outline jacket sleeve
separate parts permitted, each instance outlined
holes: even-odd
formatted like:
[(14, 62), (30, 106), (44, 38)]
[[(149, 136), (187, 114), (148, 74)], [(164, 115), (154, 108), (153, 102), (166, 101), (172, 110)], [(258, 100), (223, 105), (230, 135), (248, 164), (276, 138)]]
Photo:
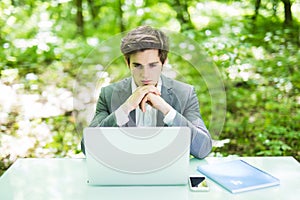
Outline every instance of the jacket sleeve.
[(107, 101), (111, 98), (106, 96), (109, 95), (109, 91), (106, 91), (106, 88), (102, 88), (101, 91), (99, 98), (97, 103), (96, 110), (95, 114), (89, 126), (92, 127), (114, 127), (118, 126), (116, 121), (115, 112), (111, 112), (110, 105)]
[[(109, 94), (109, 92), (107, 92), (105, 88), (102, 88), (101, 91), (96, 107), (96, 111), (94, 116), (89, 126), (92, 127), (110, 127), (117, 126), (115, 115), (115, 114), (113, 111), (111, 114), (110, 109), (110, 105), (106, 102), (108, 102), (107, 93)], [(81, 149), (84, 154), (85, 154), (85, 149), (84, 138), (82, 138), (81, 143)]]
[(184, 107), (183, 110), (182, 114), (177, 111), (176, 115), (173, 122), (172, 126), (188, 126), (191, 130), (191, 142), (190, 153), (194, 156), (201, 159), (206, 157), (210, 152), (212, 148), (212, 140), (210, 134), (205, 125), (203, 121), (199, 112), (199, 105), (197, 96), (195, 91), (193, 87), (190, 87), (190, 89), (188, 92), (188, 97)]

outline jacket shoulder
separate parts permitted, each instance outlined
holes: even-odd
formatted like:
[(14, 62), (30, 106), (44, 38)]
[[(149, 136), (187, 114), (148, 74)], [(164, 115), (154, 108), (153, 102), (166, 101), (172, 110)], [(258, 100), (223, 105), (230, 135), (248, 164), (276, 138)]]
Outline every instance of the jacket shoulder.
[(131, 78), (129, 77), (124, 79), (123, 79), (119, 81), (112, 83), (106, 86), (101, 88), (101, 90), (109, 91), (117, 89), (124, 89), (125, 86), (130, 86), (131, 80)]
[(173, 79), (170, 78), (165, 76), (162, 76), (162, 80), (166, 86), (167, 87), (174, 89), (172, 90), (185, 91), (190, 90), (194, 88), (192, 85), (186, 83)]

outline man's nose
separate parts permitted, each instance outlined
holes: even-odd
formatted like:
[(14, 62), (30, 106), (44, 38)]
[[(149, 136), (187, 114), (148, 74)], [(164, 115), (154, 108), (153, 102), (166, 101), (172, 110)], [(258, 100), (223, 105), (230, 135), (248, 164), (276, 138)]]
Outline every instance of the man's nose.
[(143, 67), (143, 69), (142, 74), (144, 78), (148, 77), (150, 72), (149, 68), (147, 67), (149, 66), (147, 66)]

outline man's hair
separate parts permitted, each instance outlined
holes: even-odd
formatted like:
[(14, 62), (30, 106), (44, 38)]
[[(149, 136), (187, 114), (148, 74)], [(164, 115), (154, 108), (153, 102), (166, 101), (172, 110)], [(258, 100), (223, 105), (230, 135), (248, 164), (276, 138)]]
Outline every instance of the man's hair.
[(160, 60), (163, 64), (165, 63), (169, 49), (169, 45), (168, 38), (163, 32), (157, 29), (155, 29), (149, 26), (141, 26), (131, 31), (122, 39), (121, 46), (121, 51), (125, 57), (126, 61), (129, 66), (130, 62), (130, 55), (131, 55), (137, 52), (142, 51), (149, 49), (158, 49), (158, 52)]

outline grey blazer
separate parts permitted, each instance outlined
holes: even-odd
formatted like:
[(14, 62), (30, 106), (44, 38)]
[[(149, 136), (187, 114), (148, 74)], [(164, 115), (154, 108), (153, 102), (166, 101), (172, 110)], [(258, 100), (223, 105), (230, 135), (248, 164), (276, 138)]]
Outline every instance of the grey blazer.
[[(198, 158), (204, 158), (209, 154), (212, 148), (212, 142), (210, 134), (205, 126), (200, 114), (198, 100), (194, 88), (190, 85), (171, 79), (161, 75), (162, 84), (161, 93), (162, 98), (176, 110), (177, 112), (172, 126), (189, 126), (192, 134), (190, 151), (192, 155)], [(116, 122), (115, 111), (128, 99), (132, 92), (131, 85), (131, 77), (129, 77), (106, 87), (102, 87), (96, 108), (96, 113), (90, 125), (92, 127), (109, 127), (118, 126)], [(124, 126), (136, 126), (135, 113), (135, 109), (130, 113), (129, 120)], [(164, 115), (158, 111), (157, 118), (157, 126), (168, 126), (163, 121)], [(84, 147), (82, 142), (82, 149), (84, 153)]]

